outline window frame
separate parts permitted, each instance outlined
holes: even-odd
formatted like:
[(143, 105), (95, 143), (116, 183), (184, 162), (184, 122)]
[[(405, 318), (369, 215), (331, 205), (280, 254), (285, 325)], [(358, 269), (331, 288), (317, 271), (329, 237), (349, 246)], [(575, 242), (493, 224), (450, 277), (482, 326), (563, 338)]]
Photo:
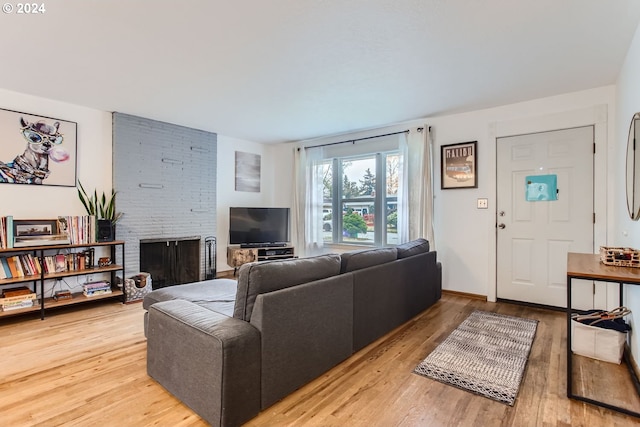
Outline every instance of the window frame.
[[(387, 156), (402, 156), (400, 150), (395, 149), (380, 152), (360, 154), (349, 156), (336, 157), (329, 159), (325, 163), (331, 164), (332, 172), (331, 205), (332, 212), (331, 219), (332, 228), (330, 241), (323, 241), (328, 245), (352, 245), (378, 247), (389, 246), (388, 238), (387, 219), (390, 211), (388, 203), (394, 203), (398, 211), (398, 194), (391, 196), (387, 195)], [(375, 160), (375, 193), (373, 197), (343, 198), (344, 162), (370, 158)], [(373, 205), (374, 222), (373, 241), (365, 241), (359, 242), (345, 241), (343, 234), (343, 218), (342, 211), (345, 203), (369, 203)], [(322, 223), (324, 224), (324, 214)]]

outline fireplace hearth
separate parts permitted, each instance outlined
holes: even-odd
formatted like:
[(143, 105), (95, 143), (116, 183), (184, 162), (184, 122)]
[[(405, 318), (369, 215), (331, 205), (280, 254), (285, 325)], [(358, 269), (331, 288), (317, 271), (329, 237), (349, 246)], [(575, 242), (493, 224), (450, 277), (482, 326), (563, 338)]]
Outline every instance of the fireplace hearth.
[(200, 236), (191, 236), (190, 237), (146, 239), (140, 241), (140, 270), (151, 274), (152, 284), (153, 289), (200, 281)]

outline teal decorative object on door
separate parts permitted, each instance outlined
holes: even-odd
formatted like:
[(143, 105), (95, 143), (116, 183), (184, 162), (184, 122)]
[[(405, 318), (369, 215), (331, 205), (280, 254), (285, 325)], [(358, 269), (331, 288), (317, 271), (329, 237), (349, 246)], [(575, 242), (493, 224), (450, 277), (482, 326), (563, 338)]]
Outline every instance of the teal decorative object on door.
[(553, 201), (558, 199), (557, 179), (557, 175), (553, 174), (543, 175), (527, 176), (525, 179), (526, 186), (525, 187), (525, 196), (527, 201)]

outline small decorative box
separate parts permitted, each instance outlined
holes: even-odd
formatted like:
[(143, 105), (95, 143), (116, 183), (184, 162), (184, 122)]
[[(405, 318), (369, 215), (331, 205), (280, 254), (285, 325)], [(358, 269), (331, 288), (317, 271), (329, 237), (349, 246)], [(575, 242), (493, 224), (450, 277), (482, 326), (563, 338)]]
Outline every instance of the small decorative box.
[(640, 268), (640, 251), (630, 248), (600, 246), (600, 257), (603, 264), (608, 265), (626, 267), (633, 267)]

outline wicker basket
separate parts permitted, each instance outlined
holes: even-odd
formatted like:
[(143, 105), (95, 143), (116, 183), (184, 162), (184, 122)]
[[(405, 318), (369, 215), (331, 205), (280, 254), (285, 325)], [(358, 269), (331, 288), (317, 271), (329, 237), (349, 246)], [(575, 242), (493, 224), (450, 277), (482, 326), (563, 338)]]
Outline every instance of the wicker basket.
[(631, 248), (617, 247), (612, 247), (600, 246), (600, 257), (603, 264), (608, 265), (626, 267), (631, 267), (640, 268), (640, 251)]

